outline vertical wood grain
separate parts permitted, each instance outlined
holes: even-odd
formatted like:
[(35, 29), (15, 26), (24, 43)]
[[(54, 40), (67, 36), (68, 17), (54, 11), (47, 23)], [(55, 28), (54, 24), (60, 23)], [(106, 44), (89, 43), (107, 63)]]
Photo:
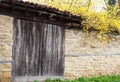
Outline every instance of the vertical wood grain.
[(15, 19), (14, 30), (14, 39), (13, 52), (14, 58), (13, 56), (14, 61), (15, 69), (14, 68), (15, 76), (51, 76), (63, 76), (64, 68), (64, 32), (65, 32), (63, 27), (51, 24), (49, 24), (41, 22), (36, 22), (24, 20), (19, 19)]

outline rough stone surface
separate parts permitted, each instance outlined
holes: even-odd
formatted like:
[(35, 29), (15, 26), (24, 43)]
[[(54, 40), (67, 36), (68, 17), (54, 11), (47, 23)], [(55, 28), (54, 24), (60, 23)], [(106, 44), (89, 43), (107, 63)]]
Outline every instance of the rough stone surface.
[(93, 32), (92, 32), (89, 34), (83, 32), (79, 30), (68, 29), (67, 31), (66, 29), (66, 34), (65, 38), (66, 36), (65, 45), (65, 53), (66, 55), (75, 54), (120, 54), (120, 50), (119, 52), (120, 46), (120, 36), (115, 36), (109, 35), (108, 37), (104, 35), (104, 36), (101, 35), (97, 33)]
[(12, 59), (12, 47), (13, 39), (12, 40), (13, 33), (13, 18), (8, 16), (0, 15), (0, 63), (1, 61), (0, 66), (0, 82), (10, 82), (11, 78), (11, 63), (10, 62), (8, 63), (2, 63), (4, 62), (13, 60)]
[(66, 57), (65, 60), (66, 61), (65, 64), (65, 78), (68, 79), (73, 79), (78, 78), (83, 76), (86, 77), (94, 76), (105, 75), (111, 75), (115, 74), (119, 75), (120, 73), (120, 56), (118, 55), (113, 55), (111, 56), (87, 56), (71, 57)]
[(118, 36), (108, 35), (106, 38), (106, 35), (103, 36), (97, 33), (93, 32), (89, 34), (83, 32), (79, 30), (67, 29), (66, 31), (65, 48), (65, 74), (64, 74), (66, 79), (73, 79), (78, 78), (82, 76), (88, 77), (93, 76), (103, 75), (110, 74), (110, 75), (115, 74), (120, 74), (120, 49), (120, 37)]

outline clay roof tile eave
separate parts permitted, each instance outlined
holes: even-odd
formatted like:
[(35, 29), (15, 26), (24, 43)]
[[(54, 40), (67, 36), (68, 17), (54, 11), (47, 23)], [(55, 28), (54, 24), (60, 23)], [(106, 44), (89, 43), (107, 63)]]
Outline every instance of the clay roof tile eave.
[(73, 18), (78, 20), (82, 20), (81, 16), (79, 16), (69, 13), (71, 12), (66, 11), (62, 11), (56, 8), (49, 6), (38, 4), (31, 2), (19, 0), (1, 0), (0, 2), (6, 2), (6, 3), (19, 5), (25, 7), (34, 9), (38, 11), (40, 10), (50, 13), (61, 15), (65, 17)]

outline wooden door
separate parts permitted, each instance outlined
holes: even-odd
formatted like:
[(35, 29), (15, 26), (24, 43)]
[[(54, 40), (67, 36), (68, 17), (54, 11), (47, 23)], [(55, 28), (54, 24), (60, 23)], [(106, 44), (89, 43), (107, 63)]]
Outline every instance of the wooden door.
[(13, 40), (14, 38), (13, 51), (13, 78), (19, 81), (20, 80), (22, 79), (26, 81), (27, 80), (43, 79), (43, 76), (45, 79), (52, 76), (53, 78), (56, 77), (58, 78), (63, 77), (64, 69), (64, 28), (60, 26), (51, 24), (46, 24), (48, 23), (30, 21), (18, 19), (15, 19), (14, 22), (14, 35)]

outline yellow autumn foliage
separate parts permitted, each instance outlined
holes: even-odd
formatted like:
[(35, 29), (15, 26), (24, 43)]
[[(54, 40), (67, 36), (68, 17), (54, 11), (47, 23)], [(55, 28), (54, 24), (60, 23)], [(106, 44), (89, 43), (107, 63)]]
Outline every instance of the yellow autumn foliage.
[[(120, 33), (120, 16), (118, 15), (117, 14), (118, 6), (114, 7), (109, 7), (107, 8), (109, 9), (104, 12), (96, 12), (91, 10), (93, 9), (89, 9), (91, 3), (88, 2), (91, 0), (86, 0), (86, 1), (85, 5), (83, 1), (85, 0), (34, 0), (34, 2), (42, 3), (41, 2), (41, 1), (45, 3), (43, 4), (50, 6), (58, 8), (59, 10), (68, 11), (72, 13), (73, 14), (80, 16), (83, 16), (81, 17), (85, 20), (82, 21), (83, 28), (86, 32), (87, 31), (91, 29), (97, 30), (101, 33), (99, 34), (110, 33)], [(95, 3), (94, 4), (95, 6)]]

